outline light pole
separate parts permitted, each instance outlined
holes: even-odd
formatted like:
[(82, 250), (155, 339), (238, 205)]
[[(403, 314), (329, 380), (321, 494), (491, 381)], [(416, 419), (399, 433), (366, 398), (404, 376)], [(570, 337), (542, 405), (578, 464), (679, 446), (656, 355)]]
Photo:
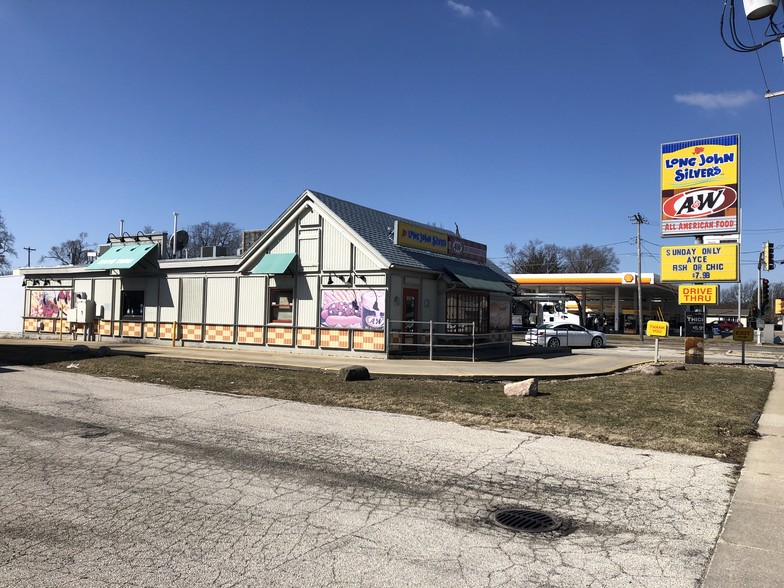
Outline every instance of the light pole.
[(637, 227), (637, 291), (638, 329), (640, 341), (644, 340), (643, 334), (642, 315), (642, 295), (641, 272), (641, 236), (640, 225), (648, 223), (647, 219), (640, 213), (637, 213), (629, 217), (632, 222), (636, 223)]
[(31, 253), (32, 251), (36, 251), (36, 249), (29, 246), (22, 248), (27, 251), (27, 267), (31, 267)]

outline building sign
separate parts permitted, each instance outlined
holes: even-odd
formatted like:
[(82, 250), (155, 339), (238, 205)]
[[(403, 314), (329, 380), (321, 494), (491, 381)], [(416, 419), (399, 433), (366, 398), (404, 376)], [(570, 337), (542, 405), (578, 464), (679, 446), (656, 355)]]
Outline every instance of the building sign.
[(692, 244), (679, 246), (666, 246), (661, 248), (661, 272), (662, 282), (735, 282), (739, 281), (738, 262), (738, 244), (716, 244), (706, 245)]
[(460, 258), (485, 263), (487, 259), (487, 245), (440, 231), (433, 227), (425, 227), (401, 221), (395, 221), (394, 236), (396, 245), (409, 247), (449, 255)]
[(395, 235), (395, 244), (438, 253), (447, 254), (449, 250), (448, 245), (448, 234), (437, 230), (433, 228), (410, 224), (403, 221), (395, 221), (394, 233)]
[(689, 285), (683, 284), (679, 286), (679, 294), (678, 303), (682, 305), (714, 305), (719, 303), (719, 285)]
[(448, 235), (448, 246), (449, 252), (452, 256), (484, 263), (487, 259), (487, 246), (484, 244), (468, 240), (458, 236)]
[(739, 135), (724, 136), (663, 144), (661, 152), (661, 237), (696, 236), (739, 232)]

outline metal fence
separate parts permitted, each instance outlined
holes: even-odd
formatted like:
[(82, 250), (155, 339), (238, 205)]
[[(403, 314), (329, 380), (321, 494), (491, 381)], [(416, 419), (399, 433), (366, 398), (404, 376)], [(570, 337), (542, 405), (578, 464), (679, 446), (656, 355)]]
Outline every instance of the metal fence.
[(431, 359), (461, 359), (474, 361), (495, 356), (511, 356), (514, 340), (524, 340), (523, 334), (518, 332), (503, 332), (477, 333), (476, 323), (467, 323), (420, 321), (387, 320), (387, 338), (386, 345), (387, 357), (391, 358), (408, 356)]

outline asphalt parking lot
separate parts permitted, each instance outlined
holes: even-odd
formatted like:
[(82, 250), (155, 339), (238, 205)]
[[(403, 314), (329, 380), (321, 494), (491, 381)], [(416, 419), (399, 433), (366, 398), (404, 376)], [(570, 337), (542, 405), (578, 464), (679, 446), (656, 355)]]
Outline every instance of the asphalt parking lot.
[[(608, 446), (577, 440), (465, 427), (418, 418), (153, 386), (8, 366), (0, 370), (0, 462), (3, 468), (0, 484), (0, 585), (6, 586), (499, 586), (692, 587), (700, 584), (724, 520), (734, 483), (732, 466), (710, 459)], [(547, 533), (515, 533), (491, 523), (490, 516), (503, 507), (521, 507), (551, 514), (562, 526)]]

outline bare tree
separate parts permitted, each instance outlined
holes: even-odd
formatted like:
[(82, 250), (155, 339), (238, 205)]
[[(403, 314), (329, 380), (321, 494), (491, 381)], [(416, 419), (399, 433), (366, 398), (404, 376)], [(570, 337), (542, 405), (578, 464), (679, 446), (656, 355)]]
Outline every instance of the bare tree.
[(505, 245), (506, 263), (510, 273), (559, 273), (563, 271), (562, 253), (561, 248), (554, 244), (545, 244), (540, 239), (531, 240), (520, 248), (512, 243)]
[(618, 272), (619, 260), (613, 249), (607, 246), (603, 246), (599, 247), (588, 244), (584, 244), (579, 246), (561, 249), (564, 262), (564, 268), (566, 272), (581, 273)]
[(190, 226), (187, 229), (189, 236), (187, 248), (188, 257), (196, 257), (200, 255), (201, 247), (209, 247), (214, 246), (221, 247), (225, 247), (227, 252), (231, 254), (235, 253), (241, 246), (241, 231), (234, 223), (228, 222), (220, 222), (214, 223), (206, 221)]
[(89, 246), (85, 240), (88, 235), (86, 232), (81, 232), (78, 239), (68, 240), (51, 247), (47, 255), (41, 257), (41, 262), (48, 258), (57, 260), (63, 265), (84, 265), (87, 261), (87, 253)]
[[(757, 305), (757, 279), (741, 283), (741, 308), (747, 309)], [(720, 291), (720, 303), (729, 305), (738, 303), (738, 289), (736, 285), (732, 284), (723, 286)], [(778, 286), (778, 291), (784, 290), (784, 284), (779, 283), (777, 284), (771, 284), (771, 295), (775, 291), (774, 287)]]
[(7, 274), (10, 270), (10, 265), (9, 256), (17, 257), (17, 254), (13, 246), (15, 241), (14, 235), (7, 230), (5, 220), (0, 212), (0, 274)]

